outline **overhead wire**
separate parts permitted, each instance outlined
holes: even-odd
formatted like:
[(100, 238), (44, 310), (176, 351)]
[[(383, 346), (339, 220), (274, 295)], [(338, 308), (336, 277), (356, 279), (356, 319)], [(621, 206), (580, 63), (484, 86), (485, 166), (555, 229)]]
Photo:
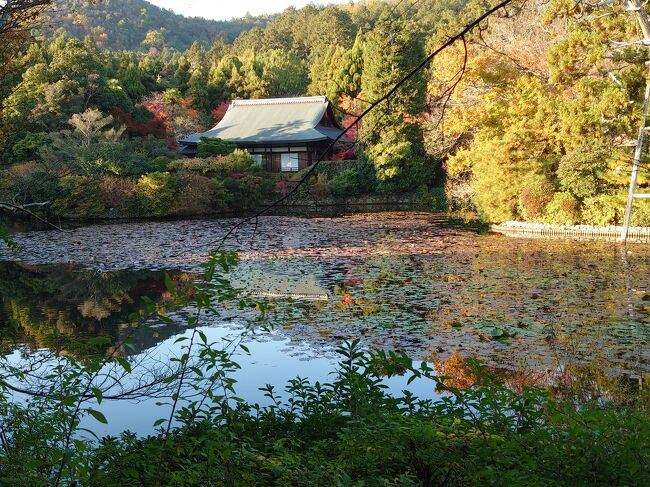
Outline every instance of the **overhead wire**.
[(215, 252), (220, 251), (228, 239), (243, 225), (253, 221), (257, 222), (258, 218), (279, 205), (294, 195), (303, 184), (310, 178), (329, 152), (352, 128), (357, 126), (371, 111), (384, 102), (389, 100), (401, 87), (423, 69), (440, 53), (460, 40), (464, 40), (466, 35), (484, 20), (513, 2), (515, 0), (502, 0), (469, 23), (462, 29), (454, 35), (450, 37), (441, 45), (425, 58), (407, 74), (398, 81), (392, 88), (365, 110), (326, 147), (316, 161), (291, 190), (277, 200), (261, 209), (251, 216), (245, 218), (235, 224), (218, 240), (205, 243), (191, 247), (191, 250), (208, 247), (218, 243)]

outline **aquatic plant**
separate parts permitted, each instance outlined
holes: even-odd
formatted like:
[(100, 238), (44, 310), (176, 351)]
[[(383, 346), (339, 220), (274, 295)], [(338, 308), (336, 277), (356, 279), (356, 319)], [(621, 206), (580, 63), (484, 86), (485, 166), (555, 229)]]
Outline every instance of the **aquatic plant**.
[[(181, 286), (170, 276), (164, 277), (168, 296), (176, 305), (194, 310), (183, 319), (190, 331), (176, 340), (181, 349), (168, 368), (130, 382), (142, 363), (137, 355), (129, 357), (120, 351), (134, 347), (133, 334), (152, 312), (166, 323), (179, 319), (146, 299), (142, 310), (132, 316), (133, 327), (108, 348), (105, 336), (92, 341), (99, 351), (91, 361), (80, 362), (69, 356), (35, 355), (34, 368), (17, 368), (2, 358), (3, 375), (0, 384), (0, 477), (10, 485), (336, 485), (643, 485), (650, 482), (650, 423), (647, 394), (642, 393), (625, 403), (561, 400), (521, 380), (515, 388), (473, 361), (448, 360), (435, 371), (426, 363), (415, 363), (402, 353), (363, 350), (358, 340), (343, 343), (337, 350), (340, 361), (331, 381), (311, 383), (299, 377), (290, 381), (281, 394), (272, 384), (263, 388), (269, 405), (250, 404), (237, 397), (237, 385), (232, 373), (239, 368), (235, 353), (249, 353), (242, 339), (249, 334), (270, 329), (266, 306), (243, 296), (227, 277), (238, 261), (235, 254), (211, 254), (201, 280)], [(82, 420), (108, 421), (100, 409), (103, 401), (160, 397), (161, 417), (152, 419), (158, 433), (142, 439), (126, 431), (118, 437), (99, 438)], [(224, 342), (210, 342), (199, 326), (206, 316), (254, 308), (258, 312), (243, 332)], [(410, 381), (429, 381), (441, 396), (438, 401), (418, 399), (405, 390), (400, 396), (386, 393), (383, 378), (406, 374)], [(31, 396), (28, 402), (14, 401), (16, 391)], [(45, 373), (37, 365), (52, 360)]]

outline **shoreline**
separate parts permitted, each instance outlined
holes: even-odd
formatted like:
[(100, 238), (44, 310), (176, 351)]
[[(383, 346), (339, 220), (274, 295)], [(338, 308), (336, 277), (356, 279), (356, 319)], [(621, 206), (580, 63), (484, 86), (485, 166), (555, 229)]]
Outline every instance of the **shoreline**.
[[(509, 237), (520, 238), (567, 238), (585, 240), (598, 240), (620, 242), (620, 238), (622, 226), (565, 225), (559, 225), (513, 221), (509, 221), (499, 224), (490, 225), (490, 231), (502, 234)], [(628, 237), (628, 243), (650, 243), (650, 227), (630, 227)]]

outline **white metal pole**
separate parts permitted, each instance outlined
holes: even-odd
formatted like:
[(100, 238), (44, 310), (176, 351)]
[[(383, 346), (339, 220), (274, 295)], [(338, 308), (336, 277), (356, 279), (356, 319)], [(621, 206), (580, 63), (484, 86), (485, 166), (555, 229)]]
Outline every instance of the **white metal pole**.
[(623, 226), (621, 234), (621, 241), (626, 242), (628, 235), (632, 209), (637, 185), (638, 174), (643, 146), (650, 95), (650, 78), (647, 78), (642, 115), (634, 158), (627, 203)]

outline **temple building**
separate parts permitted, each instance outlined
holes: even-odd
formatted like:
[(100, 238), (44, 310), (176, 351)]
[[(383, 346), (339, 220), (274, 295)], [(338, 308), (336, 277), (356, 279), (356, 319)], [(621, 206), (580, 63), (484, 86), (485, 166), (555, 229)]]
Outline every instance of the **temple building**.
[(343, 130), (334, 115), (331, 103), (323, 96), (248, 100), (236, 100), (232, 101), (222, 120), (213, 128), (205, 132), (194, 134), (178, 141), (180, 153), (190, 157), (195, 156), (201, 138), (217, 138), (235, 143), (239, 148), (247, 150), (265, 170), (272, 172), (295, 172), (312, 164), (318, 157)]

